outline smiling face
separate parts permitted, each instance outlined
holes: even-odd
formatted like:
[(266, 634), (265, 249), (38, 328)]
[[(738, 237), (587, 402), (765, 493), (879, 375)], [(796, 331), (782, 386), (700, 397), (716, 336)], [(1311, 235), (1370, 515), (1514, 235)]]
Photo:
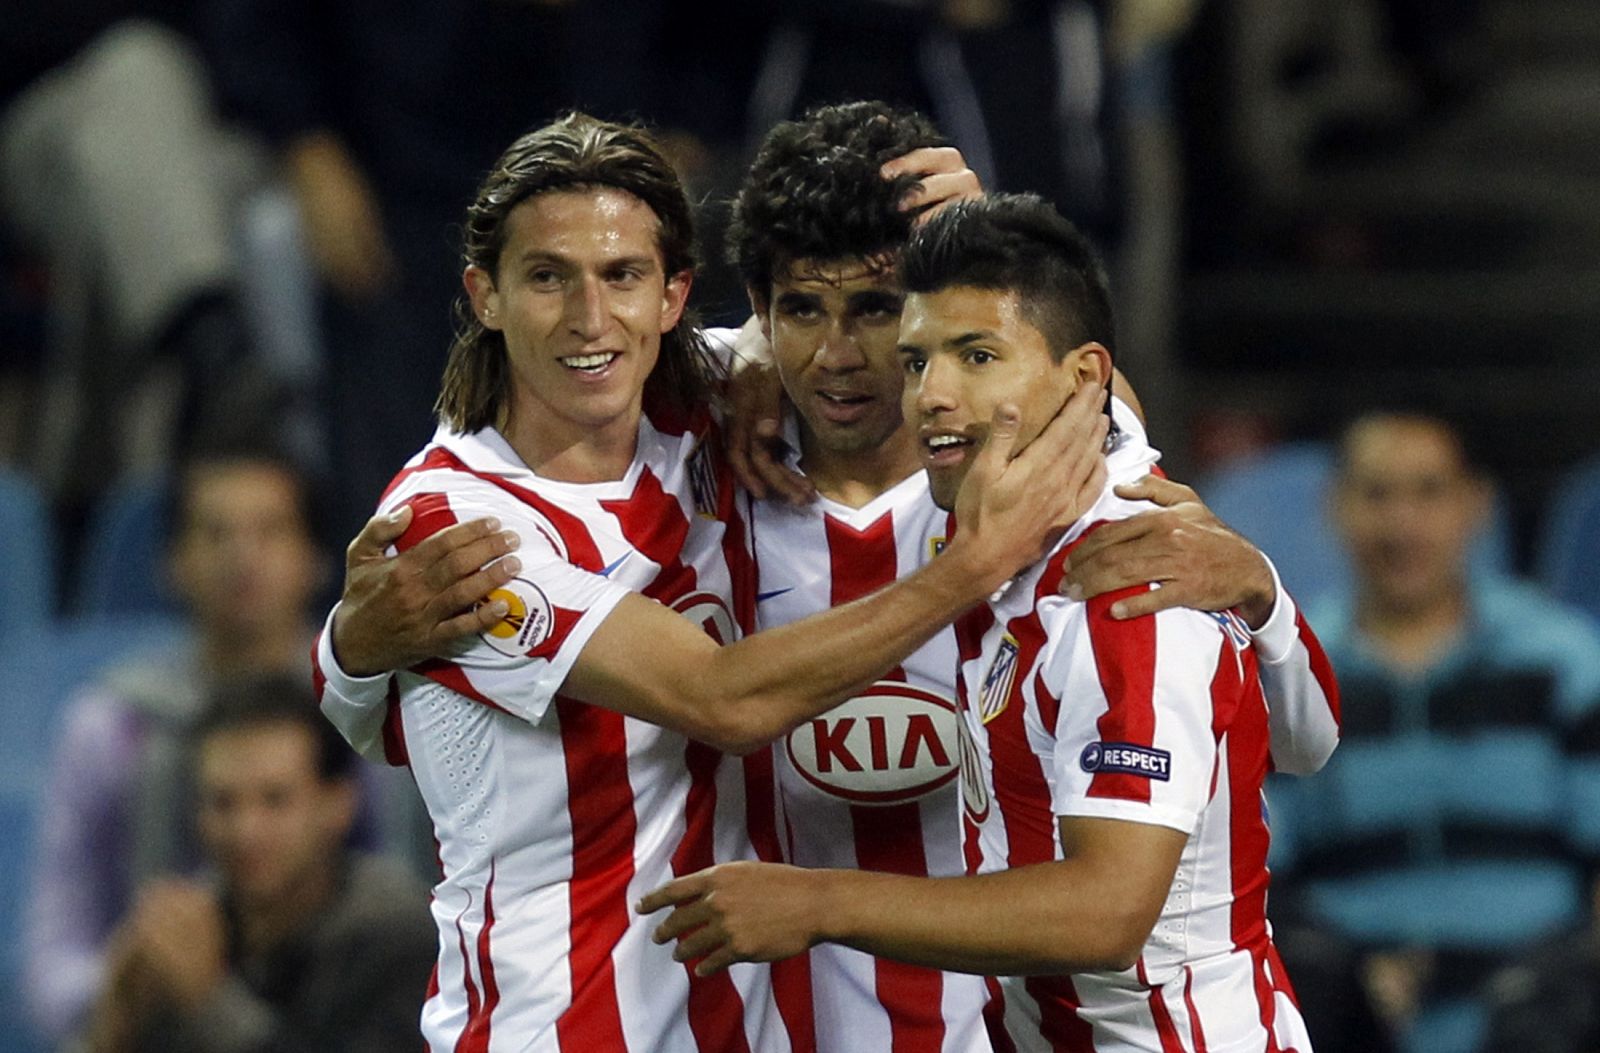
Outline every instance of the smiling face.
[(601, 188), (545, 192), (516, 205), (506, 220), (506, 240), (494, 273), (472, 265), (463, 276), (475, 312), (487, 328), (503, 333), (512, 381), (506, 425), (507, 437), (534, 468), (575, 445), (588, 444), (626, 447), (629, 458), (638, 426), (644, 385), (659, 356), (661, 337), (680, 321), (690, 283), (689, 273), (666, 275), (658, 243), (659, 219), (644, 201), (619, 189)]
[(928, 471), (933, 498), (941, 508), (951, 509), (976, 452), (987, 439), (995, 408), (1010, 403), (1020, 412), (1019, 449), (1037, 436), (1085, 377), (1098, 376), (1103, 382), (1110, 372), (1109, 353), (1098, 343), (1083, 344), (1057, 361), (1043, 333), (1026, 318), (1016, 292), (957, 286), (907, 297), (900, 332), (900, 357), (905, 374), (904, 413), (914, 423), (923, 465)]
[[(801, 420), (803, 452), (808, 470), (827, 469), (834, 460), (855, 461), (878, 453), (903, 424), (901, 394), (903, 383), (896, 347), (903, 298), (889, 262), (854, 258), (828, 261), (798, 260), (786, 267), (772, 283), (770, 299), (756, 298), (784, 387)], [(915, 469), (907, 458), (907, 471)]]

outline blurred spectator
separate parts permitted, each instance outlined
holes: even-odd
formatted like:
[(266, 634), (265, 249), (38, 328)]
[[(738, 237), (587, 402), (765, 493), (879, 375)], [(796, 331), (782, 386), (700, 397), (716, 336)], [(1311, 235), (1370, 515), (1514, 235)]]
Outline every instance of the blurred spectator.
[(209, 79), (189, 32), (189, 0), (89, 0), (67, 3), (26, 0), (8, 5), (5, 33), (0, 34), (0, 219), (23, 248), (43, 260), (51, 318), (45, 367), (45, 411), (34, 415), (31, 460), (46, 484), (70, 507), (81, 506), (115, 474), (128, 443), (106, 440), (119, 426), (129, 390), (158, 359), (179, 362), (187, 380), (178, 416), (179, 440), (193, 432), (215, 394), (232, 384), (249, 358), (250, 342), (240, 301), (235, 228), (238, 203), (263, 177), (265, 159), (257, 145), (217, 122)]
[(1451, 423), (1409, 408), (1363, 416), (1344, 432), (1334, 496), (1335, 518), (1355, 567), (1354, 593), (1311, 613), (1343, 687), (1343, 742), (1323, 774), (1274, 787), (1277, 827), (1286, 833), (1276, 892), (1295, 897), (1307, 917), (1360, 947), (1373, 1000), (1401, 1034), (1430, 1012), (1462, 1021), (1474, 1012), (1469, 999), (1488, 969), (1538, 936), (1573, 924), (1584, 912), (1586, 894), (1574, 762), (1566, 750), (1571, 734), (1600, 703), (1600, 638), (1589, 623), (1525, 583), (1499, 579), (1469, 565), (1468, 551), (1490, 508), (1492, 492)]
[(416, 1043), (419, 1013), (436, 947), (425, 887), (390, 861), (350, 854), (344, 846), (357, 810), (356, 757), (319, 713), (307, 688), (294, 678), (272, 675), (222, 685), (198, 722), (189, 745), (197, 785), (195, 816), (211, 871), (210, 880), (159, 879), (143, 885), (110, 940), (103, 988), (91, 1016), (85, 1047), (93, 1053), (188, 1053), (307, 1050), (335, 1053), (404, 1049)]
[(1495, 973), (1487, 984), (1485, 997), (1490, 1009), (1489, 1033), (1480, 1053), (1570, 1053), (1600, 1049), (1600, 885), (1590, 902), (1590, 916), (1582, 927), (1539, 943), (1516, 961)]
[(119, 665), (68, 706), (39, 826), (41, 837), (27, 917), (27, 997), (40, 1032), (57, 1039), (73, 1028), (102, 979), (107, 938), (138, 887), (160, 874), (182, 872), (197, 860), (184, 817), (188, 790), (180, 743), (212, 686), (228, 677), (256, 671), (286, 671), (309, 680), (307, 656), (314, 629), (311, 608), (324, 568), (310, 530), (311, 492), (294, 466), (265, 448), (229, 447), (197, 452), (177, 478), (169, 565), (171, 578), (191, 620), (192, 636), (187, 651), (140, 654)]
[(281, 157), (299, 205), (309, 249), (322, 281), (333, 469), (339, 481), (334, 524), (338, 537), (353, 534), (375, 505), (394, 468), (425, 442), (434, 430), (431, 408), (452, 334), (449, 306), (462, 290), (457, 225), (484, 174), (507, 142), (565, 109), (579, 108), (603, 117), (636, 116), (659, 121), (677, 116), (679, 59), (659, 38), (672, 10), (697, 33), (711, 19), (699, 7), (657, 0), (414, 0), (213, 0), (205, 7), (206, 33), (227, 110), (264, 136)]

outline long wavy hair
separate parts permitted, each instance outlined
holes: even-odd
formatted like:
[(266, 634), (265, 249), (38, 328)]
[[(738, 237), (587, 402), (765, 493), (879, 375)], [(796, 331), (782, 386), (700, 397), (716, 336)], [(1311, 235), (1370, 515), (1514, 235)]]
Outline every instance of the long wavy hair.
[[(463, 263), (482, 268), (498, 281), (498, 262), (507, 238), (506, 220), (517, 205), (538, 194), (559, 190), (607, 187), (630, 193), (652, 208), (659, 221), (658, 242), (667, 276), (696, 268), (692, 210), (679, 178), (652, 137), (641, 127), (603, 121), (582, 113), (571, 113), (516, 140), (497, 161), (467, 212), (463, 235)], [(464, 291), (454, 303), (455, 335), (447, 359), (435, 412), (451, 428), (461, 433), (504, 424), (509, 402), (511, 377), (503, 334), (483, 326)], [(711, 360), (698, 327), (687, 311), (676, 327), (662, 335), (659, 360), (645, 383), (644, 402), (647, 411), (689, 416), (708, 405), (713, 391)]]

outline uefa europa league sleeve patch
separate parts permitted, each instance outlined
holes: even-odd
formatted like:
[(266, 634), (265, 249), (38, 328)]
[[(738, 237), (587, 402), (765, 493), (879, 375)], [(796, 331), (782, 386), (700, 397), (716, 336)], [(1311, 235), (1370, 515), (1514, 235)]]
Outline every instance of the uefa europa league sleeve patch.
[(1090, 742), (1080, 754), (1080, 766), (1086, 773), (1114, 773), (1132, 775), (1160, 781), (1169, 781), (1171, 756), (1169, 751), (1134, 744), (1111, 742)]
[(538, 586), (523, 578), (515, 578), (491, 593), (483, 602), (490, 603), (499, 600), (506, 602), (509, 611), (500, 621), (479, 635), (496, 652), (512, 657), (521, 657), (548, 640), (554, 628), (554, 614), (552, 606), (546, 595)]

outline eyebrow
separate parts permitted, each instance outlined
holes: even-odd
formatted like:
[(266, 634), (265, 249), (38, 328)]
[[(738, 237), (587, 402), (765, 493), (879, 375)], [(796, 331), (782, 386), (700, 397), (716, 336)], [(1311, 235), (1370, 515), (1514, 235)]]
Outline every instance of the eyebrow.
[(958, 347), (964, 347), (976, 343), (996, 340), (996, 333), (986, 330), (966, 332), (945, 342), (947, 346)]
[[(524, 253), (517, 262), (517, 266), (525, 266), (531, 263), (544, 262), (576, 267), (577, 262), (570, 257), (554, 251), (538, 249), (531, 249)], [(607, 259), (601, 262), (602, 267), (631, 266), (653, 267), (658, 263), (656, 257), (648, 254), (640, 254)]]

